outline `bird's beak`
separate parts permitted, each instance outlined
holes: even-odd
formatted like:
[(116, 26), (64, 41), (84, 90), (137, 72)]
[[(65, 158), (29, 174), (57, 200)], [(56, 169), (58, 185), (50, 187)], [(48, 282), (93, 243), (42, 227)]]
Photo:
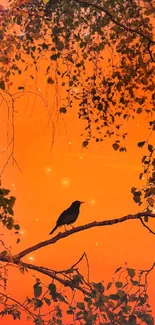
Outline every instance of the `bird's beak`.
[(84, 201), (80, 201), (81, 204), (86, 203)]

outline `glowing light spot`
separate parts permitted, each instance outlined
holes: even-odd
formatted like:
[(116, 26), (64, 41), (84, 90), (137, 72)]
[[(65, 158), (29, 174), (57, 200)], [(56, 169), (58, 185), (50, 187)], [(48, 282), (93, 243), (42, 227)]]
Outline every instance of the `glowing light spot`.
[(89, 205), (95, 205), (96, 204), (96, 200), (94, 199), (90, 199), (89, 203), (91, 204)]
[(70, 180), (67, 178), (65, 178), (61, 180), (61, 183), (62, 187), (67, 188), (70, 186)]
[(31, 256), (30, 255), (29, 260), (33, 260), (32, 261), (35, 259), (33, 258), (35, 257)]
[(48, 166), (45, 168), (45, 172), (47, 175), (51, 173), (52, 171), (52, 167)]
[(73, 144), (71, 143), (73, 142), (69, 141), (69, 145)]
[(41, 90), (39, 87), (38, 89), (39, 93)]
[(82, 156), (78, 157), (81, 159), (79, 160), (82, 160)]
[(137, 127), (139, 127), (139, 124), (137, 124)]
[(142, 179), (145, 180), (145, 177), (143, 175)]
[(97, 246), (100, 244), (97, 242), (94, 244)]
[(15, 185), (13, 182), (12, 186), (14, 187)]
[(37, 223), (39, 220), (39, 218), (36, 218)]
[(26, 233), (25, 229), (21, 229), (20, 234), (21, 236), (25, 236), (26, 234)]

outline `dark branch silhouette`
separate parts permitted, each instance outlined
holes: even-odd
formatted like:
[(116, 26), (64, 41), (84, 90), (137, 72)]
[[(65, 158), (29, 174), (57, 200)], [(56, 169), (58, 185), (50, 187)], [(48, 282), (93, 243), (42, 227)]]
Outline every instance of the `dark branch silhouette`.
[(67, 287), (69, 287), (73, 290), (76, 289), (80, 291), (84, 294), (89, 296), (90, 295), (90, 291), (87, 290), (81, 286), (77, 283), (73, 283), (73, 281), (69, 279), (63, 279), (59, 276), (55, 274), (55, 271), (45, 268), (42, 266), (37, 266), (32, 264), (26, 263), (22, 263), (22, 266), (28, 269), (34, 270), (45, 275), (46, 275), (62, 284)]
[[(91, 223), (81, 226), (74, 228), (63, 233), (60, 233), (54, 237), (48, 240), (46, 240), (28, 248), (22, 251), (15, 255), (9, 256), (11, 255), (6, 255), (4, 256), (0, 254), (0, 261), (5, 262), (13, 263), (17, 265), (21, 263), (21, 259), (27, 255), (28, 254), (41, 248), (55, 243), (58, 241), (71, 235), (78, 232), (83, 231), (90, 228), (104, 226), (111, 226), (118, 223), (124, 222), (128, 220), (135, 220), (137, 219), (141, 221), (144, 227), (148, 229), (152, 234), (155, 234), (142, 220), (142, 217), (148, 217), (155, 218), (155, 214), (150, 212), (143, 212), (132, 215), (133, 214), (131, 214), (124, 216), (120, 218), (109, 220), (99, 221), (95, 221)], [(34, 266), (30, 264), (24, 263), (25, 267), (28, 267), (33, 269)], [(50, 269), (50, 272), (49, 276), (53, 275), (52, 271)], [(44, 272), (46, 269), (48, 272), (48, 269), (44, 268), (43, 267)], [(73, 267), (76, 266), (77, 262)]]
[[(155, 218), (155, 214), (153, 214), (150, 212), (140, 212), (142, 213), (133, 214), (135, 215), (130, 214), (126, 216), (120, 218), (109, 220), (99, 221), (95, 221), (91, 223), (81, 226), (74, 228), (63, 233), (60, 233), (54, 237), (48, 240), (46, 240), (37, 244), (22, 251), (13, 257), (18, 260), (19, 260), (28, 254), (41, 248), (55, 243), (59, 240), (60, 240), (69, 236), (75, 233), (89, 229), (95, 227), (105, 226), (109, 226), (129, 220), (139, 219), (146, 216), (153, 218)], [(0, 259), (1, 261), (1, 257), (0, 255)]]
[(143, 220), (141, 217), (140, 220), (142, 224), (148, 231), (154, 235), (155, 235), (155, 232), (150, 229)]

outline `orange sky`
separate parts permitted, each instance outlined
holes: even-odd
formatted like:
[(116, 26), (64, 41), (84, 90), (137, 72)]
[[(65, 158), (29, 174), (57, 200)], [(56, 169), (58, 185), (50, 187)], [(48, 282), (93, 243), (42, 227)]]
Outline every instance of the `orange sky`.
[[(50, 148), (51, 142), (51, 127), (45, 131), (47, 120), (43, 113), (43, 104), (36, 105), (32, 116), (31, 105), (24, 110), (25, 100), (21, 99), (17, 104), (18, 116), (16, 123), (15, 156), (23, 172), (19, 172), (15, 166), (8, 166), (2, 179), (4, 187), (9, 187), (17, 198), (16, 209), (16, 218), (20, 223), (23, 233), (21, 243), (13, 247), (16, 253), (25, 248), (36, 243), (49, 238), (48, 232), (53, 228), (60, 213), (76, 199), (85, 201), (76, 225), (81, 225), (96, 220), (102, 220), (119, 217), (140, 210), (133, 202), (130, 192), (130, 187), (140, 185), (138, 177), (141, 168), (140, 161), (144, 151), (137, 148), (136, 143), (144, 138), (149, 133), (145, 128), (146, 121), (140, 118), (133, 122), (128, 124), (129, 136), (127, 143), (128, 147), (128, 153), (115, 153), (108, 140), (101, 145), (91, 144), (89, 149), (81, 149), (81, 140), (79, 136), (81, 128), (77, 118), (71, 113), (66, 124), (67, 132), (66, 136), (63, 121), (58, 122), (54, 146), (52, 152)], [(154, 261), (154, 237), (137, 221), (129, 221), (110, 227), (96, 228), (75, 234), (57, 243), (53, 246), (41, 249), (26, 257), (25, 260), (31, 262), (30, 257), (38, 265), (42, 265), (56, 269), (64, 269), (75, 263), (84, 251), (88, 254), (91, 270), (91, 280), (98, 281), (104, 279), (111, 280), (113, 273), (117, 267), (127, 262), (129, 267), (133, 268), (148, 269)], [(34, 280), (31, 276), (25, 277), (23, 282), (23, 277), (18, 275), (17, 269), (12, 269), (9, 280), (9, 290), (16, 299), (31, 294), (31, 286)], [(149, 295), (153, 307), (153, 296), (155, 285), (153, 280), (154, 272), (150, 276)], [(8, 243), (12, 244), (12, 240), (9, 231), (8, 236)], [(0, 324), (7, 325), (7, 321), (4, 317)]]
[[(123, 216), (129, 213), (136, 213), (141, 209), (133, 202), (130, 190), (132, 186), (138, 187), (141, 183), (138, 178), (141, 167), (141, 159), (145, 151), (137, 148), (136, 143), (146, 138), (149, 132), (146, 128), (147, 122), (142, 116), (138, 116), (136, 120), (125, 124), (129, 133), (127, 142), (128, 152), (124, 153), (115, 152), (111, 147), (111, 141), (106, 141), (101, 144), (91, 143), (89, 149), (81, 149), (81, 128), (83, 124), (79, 122), (75, 112), (71, 111), (66, 120), (60, 119), (57, 124), (54, 146), (51, 151), (52, 131), (52, 123), (46, 128), (48, 118), (47, 114), (50, 108), (45, 107), (41, 99), (37, 98), (33, 107), (34, 96), (29, 94), (16, 102), (15, 137), (15, 156), (22, 171), (21, 174), (16, 166), (8, 165), (2, 179), (2, 186), (12, 189), (12, 194), (17, 197), (15, 210), (17, 219), (21, 226), (22, 233), (21, 243), (12, 247), (15, 253), (36, 243), (50, 238), (48, 234), (54, 226), (59, 214), (75, 200), (85, 201), (81, 208), (81, 213), (75, 225), (80, 225), (97, 220), (105, 220)], [(31, 257), (37, 265), (42, 265), (56, 269), (64, 269), (74, 264), (85, 251), (88, 255), (91, 271), (91, 280), (96, 281), (105, 280), (110, 281), (116, 268), (127, 262), (130, 268), (149, 269), (153, 263), (155, 257), (154, 252), (154, 237), (143, 227), (141, 223), (136, 220), (109, 227), (96, 228), (78, 233), (58, 242), (53, 246), (41, 249), (26, 257), (25, 261), (30, 261)], [(35, 280), (29, 275), (24, 277), (20, 275), (16, 269), (12, 268), (9, 279), (9, 292), (14, 298), (21, 299), (30, 294)], [(6, 120), (6, 107), (2, 106), (0, 110), (2, 120), (0, 151), (4, 150), (6, 146), (6, 124), (2, 123)], [(148, 291), (155, 316), (155, 307), (153, 303), (155, 289), (154, 276), (154, 270), (149, 277), (149, 286)], [(48, 85), (45, 90), (43, 76), (39, 78), (38, 93), (44, 96), (47, 91), (50, 96), (50, 89)], [(15, 324), (11, 319), (4, 318), (0, 320), (0, 325), (10, 325)], [(8, 154), (1, 155), (1, 168)], [(12, 246), (12, 239), (8, 231), (7, 241)], [(26, 325), (21, 321), (15, 323)], [(149, 225), (154, 224), (149, 220)]]

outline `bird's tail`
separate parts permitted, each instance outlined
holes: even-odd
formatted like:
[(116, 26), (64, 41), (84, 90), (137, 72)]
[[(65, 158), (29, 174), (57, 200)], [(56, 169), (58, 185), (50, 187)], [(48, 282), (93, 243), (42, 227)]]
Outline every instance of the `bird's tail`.
[(59, 227), (56, 223), (56, 225), (53, 229), (49, 234), (50, 235), (54, 233), (54, 231)]

